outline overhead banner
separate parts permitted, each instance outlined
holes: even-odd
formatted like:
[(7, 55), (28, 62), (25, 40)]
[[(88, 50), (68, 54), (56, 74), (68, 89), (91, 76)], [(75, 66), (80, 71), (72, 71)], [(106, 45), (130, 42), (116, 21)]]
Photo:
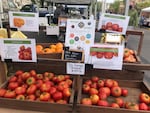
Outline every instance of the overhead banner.
[(126, 34), (126, 31), (128, 26), (129, 20), (129, 16), (120, 15), (116, 14), (103, 13), (100, 18), (98, 26), (98, 30), (101, 30), (102, 29), (107, 31), (108, 32), (116, 33), (121, 34)]
[(38, 13), (28, 12), (14, 12), (10, 11), (9, 14), (9, 19), (10, 27), (12, 28), (16, 28), (21, 31), (39, 32), (37, 31), (39, 31), (39, 15)]

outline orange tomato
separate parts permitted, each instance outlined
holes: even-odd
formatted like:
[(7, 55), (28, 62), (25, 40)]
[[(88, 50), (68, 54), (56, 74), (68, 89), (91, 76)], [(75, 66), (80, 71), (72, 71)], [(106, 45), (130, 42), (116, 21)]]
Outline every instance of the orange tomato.
[(38, 54), (42, 53), (43, 47), (42, 45), (36, 45), (36, 53)]

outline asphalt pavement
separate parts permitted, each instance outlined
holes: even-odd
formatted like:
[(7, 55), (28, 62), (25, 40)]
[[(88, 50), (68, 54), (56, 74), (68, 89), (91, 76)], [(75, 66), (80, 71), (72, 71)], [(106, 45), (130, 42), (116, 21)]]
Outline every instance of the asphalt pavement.
[[(144, 31), (144, 37), (143, 41), (142, 46), (140, 57), (143, 63), (150, 64), (150, 29), (146, 28), (137, 28), (133, 30)], [(135, 50), (137, 50), (137, 47), (139, 43), (139, 38), (141, 37), (133, 35), (131, 36), (129, 36), (129, 38), (127, 46), (132, 49)]]

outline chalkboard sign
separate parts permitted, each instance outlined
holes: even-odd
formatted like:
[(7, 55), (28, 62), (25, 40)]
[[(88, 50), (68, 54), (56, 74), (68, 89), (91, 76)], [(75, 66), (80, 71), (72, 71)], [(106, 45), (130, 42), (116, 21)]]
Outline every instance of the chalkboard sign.
[(65, 60), (78, 61), (83, 61), (84, 57), (83, 51), (79, 50), (75, 50), (67, 48), (65, 48), (62, 55), (62, 59)]

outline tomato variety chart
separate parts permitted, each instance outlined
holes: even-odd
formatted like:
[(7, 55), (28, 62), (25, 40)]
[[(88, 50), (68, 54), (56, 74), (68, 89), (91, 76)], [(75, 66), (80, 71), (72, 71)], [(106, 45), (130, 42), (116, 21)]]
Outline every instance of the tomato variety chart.
[(129, 20), (129, 16), (127, 16), (112, 14), (105, 13), (103, 14), (102, 14), (100, 19), (99, 22), (98, 26), (98, 30), (103, 29), (109, 32), (117, 33), (122, 34), (126, 34), (126, 32), (128, 25)]
[(95, 28), (95, 20), (85, 20), (79, 19), (81, 20), (77, 19), (68, 19), (67, 22), (66, 36), (65, 39), (65, 46), (70, 47), (72, 49), (77, 49), (84, 50), (85, 54), (85, 64), (88, 61), (89, 51), (90, 46), (94, 44)]
[(2, 61), (9, 59), (10, 60), (18, 62), (36, 62), (37, 60), (35, 45), (35, 39), (24, 39), (26, 40), (20, 39), (1, 39), (0, 42), (1, 48), (0, 46), (1, 50), (1, 57)]
[(124, 45), (118, 45), (102, 44), (97, 44), (93, 45), (90, 49), (90, 57), (91, 63), (92, 63), (94, 68), (104, 69), (117, 70), (121, 70), (122, 68), (123, 61), (123, 57)]
[(21, 31), (39, 32), (37, 31), (39, 31), (39, 20), (38, 13), (24, 12), (14, 12), (10, 11), (9, 14), (9, 19), (10, 27), (12, 28), (16, 28)]

